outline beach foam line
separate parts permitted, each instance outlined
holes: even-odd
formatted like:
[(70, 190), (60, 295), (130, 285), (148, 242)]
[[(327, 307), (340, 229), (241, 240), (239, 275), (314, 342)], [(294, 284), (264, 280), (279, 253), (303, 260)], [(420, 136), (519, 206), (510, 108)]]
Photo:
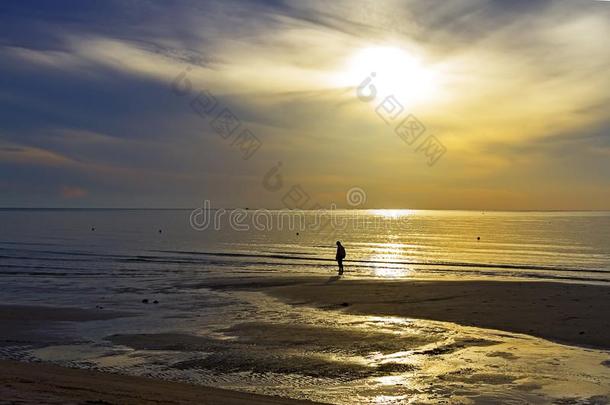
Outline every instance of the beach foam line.
[[(345, 263), (369, 265), (372, 264), (382, 264), (428, 266), (455, 267), (492, 268), (523, 270), (558, 271), (559, 272), (586, 272), (593, 273), (610, 274), (610, 270), (582, 268), (571, 268), (555, 266), (547, 266), (520, 264), (490, 263), (454, 262), (432, 261), (423, 262), (411, 261), (390, 261), (368, 260), (344, 260)], [(180, 254), (224, 257), (247, 258), (268, 258), (284, 260), (294, 260), (324, 262), (336, 262), (331, 258), (309, 257), (281, 254), (265, 254), (243, 253), (215, 252), (181, 251), (172, 251), (158, 250), (154, 252)]]
[[(11, 249), (0, 247), (0, 251), (4, 251), (2, 256), (7, 259), (36, 260), (86, 261), (92, 258), (111, 261), (124, 262), (149, 262), (183, 264), (195, 264), (201, 262), (193, 260), (163, 256), (127, 255), (107, 254), (77, 251), (61, 251), (26, 249)], [(451, 267), (487, 268), (544, 271), (569, 272), (583, 272), (605, 274), (610, 274), (610, 270), (579, 267), (572, 268), (568, 267), (525, 264), (492, 263), (430, 261), (391, 261), (369, 260), (344, 260), (345, 263), (367, 266), (379, 264), (386, 265), (398, 265)], [(213, 252), (169, 250), (151, 250), (151, 252), (198, 256), (241, 258), (288, 260), (309, 261), (323, 263), (334, 263), (327, 266), (334, 265), (335, 260), (331, 258), (326, 258), (275, 253), (270, 254), (266, 253)], [(8, 251), (44, 254), (64, 257), (47, 257), (15, 256), (7, 255)]]

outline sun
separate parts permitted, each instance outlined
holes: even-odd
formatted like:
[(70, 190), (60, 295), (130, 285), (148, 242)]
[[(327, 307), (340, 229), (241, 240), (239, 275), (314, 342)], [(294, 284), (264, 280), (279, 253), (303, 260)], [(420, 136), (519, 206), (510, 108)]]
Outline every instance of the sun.
[(405, 107), (417, 103), (431, 100), (438, 94), (439, 73), (431, 66), (426, 66), (420, 57), (413, 52), (409, 52), (399, 47), (393, 46), (372, 46), (356, 50), (348, 60), (344, 69), (337, 74), (337, 81), (340, 85), (358, 88), (362, 86), (364, 92), (370, 91), (372, 85), (379, 101), (388, 96), (394, 95)]

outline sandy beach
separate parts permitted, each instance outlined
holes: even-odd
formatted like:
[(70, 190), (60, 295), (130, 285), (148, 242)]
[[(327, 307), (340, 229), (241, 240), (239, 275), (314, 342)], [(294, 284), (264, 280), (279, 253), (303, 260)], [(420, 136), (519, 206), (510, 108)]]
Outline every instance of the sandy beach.
[[(237, 405), (244, 404), (313, 404), (313, 402), (294, 400), (276, 397), (244, 393), (189, 384), (70, 368), (41, 363), (24, 363), (4, 360), (0, 360), (0, 403), (39, 404), (91, 403), (108, 404), (145, 404), (149, 403), (194, 404), (192, 403)], [(74, 308), (66, 308), (42, 306), (27, 306), (1, 305), (0, 310), (0, 327), (3, 331), (0, 346), (8, 346), (16, 344), (54, 344), (59, 337), (43, 329), (57, 322), (85, 322), (131, 316), (131, 313)]]
[(73, 403), (102, 404), (211, 404), (243, 405), (248, 404), (259, 405), (299, 405), (314, 404), (313, 402), (293, 400), (205, 387), (187, 384), (112, 374), (86, 370), (78, 370), (46, 364), (22, 363), (7, 361), (0, 361), (0, 403), (23, 404), (69, 404)]
[[(419, 388), (384, 386), (375, 388), (373, 396), (404, 398), (417, 395), (432, 401), (450, 397), (465, 384), (476, 387), (481, 398), (491, 395), (496, 384), (511, 384), (529, 400), (540, 398), (570, 398), (576, 387), (553, 383), (553, 378), (534, 384), (529, 376), (514, 371), (498, 372), (496, 366), (521, 358), (525, 367), (538, 367), (526, 357), (552, 353), (548, 364), (540, 363), (542, 372), (550, 372), (563, 362), (574, 369), (593, 370), (602, 378), (607, 374), (610, 359), (598, 352), (588, 354), (569, 347), (561, 352), (550, 343), (538, 346), (536, 339), (516, 340), (502, 333), (515, 332), (570, 345), (609, 350), (610, 323), (598, 314), (610, 311), (610, 287), (545, 282), (405, 280), (389, 281), (326, 277), (272, 277), (208, 283), (204, 288), (221, 293), (255, 294), (264, 309), (277, 301), (283, 318), (288, 316), (288, 307), (308, 318), (312, 309), (327, 319), (323, 322), (272, 322), (250, 319), (218, 331), (231, 340), (181, 331), (157, 333), (140, 333), (134, 328), (123, 329), (121, 334), (109, 334), (92, 346), (76, 341), (67, 341), (61, 326), (137, 319), (139, 313), (106, 309), (36, 306), (0, 306), (0, 327), (5, 331), (0, 347), (13, 354), (16, 346), (35, 348), (58, 347), (59, 353), (84, 350), (83, 355), (95, 359), (95, 348), (102, 344), (101, 362), (114, 350), (118, 360), (142, 358), (147, 364), (166, 353), (172, 357), (168, 370), (194, 374), (244, 372), (259, 375), (300, 375), (307, 379), (356, 381), (374, 381), (385, 378), (417, 378), (420, 369), (443, 363), (443, 357), (455, 364), (449, 369), (439, 369)], [(238, 393), (251, 390), (244, 385), (222, 389), (208, 388), (203, 385), (163, 381), (164, 377), (130, 377), (120, 373), (76, 369), (45, 363), (19, 363), (3, 360), (0, 364), (0, 397), (16, 403), (177, 403), (274, 404), (311, 403), (280, 398), (281, 391), (273, 391), (272, 396)], [(487, 328), (458, 332), (429, 324), (426, 320), (450, 322), (467, 327)], [(578, 392), (602, 395), (608, 394), (600, 381), (578, 387)], [(350, 356), (366, 356), (379, 353), (384, 360), (365, 363)], [(338, 403), (350, 398), (334, 396), (329, 402)], [(403, 322), (409, 319), (425, 320), (412, 324)], [(440, 383), (447, 391), (435, 392)], [(377, 326), (361, 327), (373, 321)], [(321, 394), (315, 401), (326, 402)], [(488, 329), (500, 331), (486, 335)], [(402, 320), (392, 324), (391, 317)]]
[(540, 282), (502, 281), (394, 281), (337, 279), (332, 277), (326, 281), (279, 287), (270, 290), (271, 294), (293, 304), (314, 306), (326, 309), (340, 310), (350, 313), (372, 315), (387, 315), (452, 322), (462, 325), (479, 327), (526, 334), (562, 343), (606, 349), (610, 349), (610, 318), (601, 314), (610, 314), (610, 286)]

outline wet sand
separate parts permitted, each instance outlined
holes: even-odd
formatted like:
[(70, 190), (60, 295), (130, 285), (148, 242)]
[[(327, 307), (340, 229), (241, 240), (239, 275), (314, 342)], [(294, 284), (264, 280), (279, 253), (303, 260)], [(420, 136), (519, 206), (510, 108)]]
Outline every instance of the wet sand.
[[(273, 377), (262, 393), (338, 403), (351, 403), (351, 392), (359, 392), (360, 398), (374, 404), (377, 398), (415, 398), (423, 403), (465, 403), (475, 397), (481, 403), (507, 403), (503, 398), (517, 399), (524, 403), (607, 403), (609, 378), (607, 352), (558, 345), (508, 333), (421, 321), (410, 322), (402, 317), (451, 322), (460, 325), (522, 333), (576, 346), (610, 348), (610, 326), (606, 315), (610, 309), (610, 287), (542, 282), (395, 280), (355, 280), (343, 277), (247, 278), (216, 280), (196, 287), (237, 294), (251, 305), (250, 313), (212, 329), (214, 333), (198, 334), (186, 328), (148, 331), (132, 327), (131, 317), (146, 311), (146, 304), (123, 307), (105, 304), (105, 309), (0, 305), (0, 348), (13, 359), (38, 359), (87, 368), (97, 364), (107, 371), (158, 377), (151, 379), (65, 368), (45, 363), (15, 363), (0, 360), (0, 403), (7, 399), (12, 403), (157, 403), (289, 404), (302, 402), (203, 387), (207, 385), (250, 391), (250, 382), (233, 384), (224, 377), (241, 373)], [(77, 331), (95, 321), (121, 322), (121, 327), (91, 341), (84, 341)], [(170, 375), (174, 379), (202, 384), (196, 385), (160, 381)], [(127, 359), (136, 361), (130, 366), (111, 368)], [(317, 391), (318, 386), (329, 386), (333, 389)]]
[(292, 304), (313, 306), (326, 309), (334, 309), (356, 314), (397, 316), (451, 322), (467, 326), (481, 327), (525, 334), (571, 345), (610, 349), (610, 288), (606, 286), (542, 282), (478, 281), (392, 281), (339, 279), (332, 277), (325, 281), (270, 288), (269, 293)]
[[(165, 403), (178, 404), (194, 403), (209, 404), (309, 404), (313, 402), (288, 400), (281, 398), (243, 393), (188, 384), (171, 382), (84, 370), (66, 368), (44, 363), (23, 363), (0, 360), (0, 403), (41, 404), (59, 404), (72, 403), (127, 404)], [(69, 337), (54, 335), (45, 329), (56, 322), (84, 322), (111, 319), (134, 315), (131, 313), (105, 310), (61, 307), (0, 305), (0, 328), (3, 332), (0, 338), (0, 346), (7, 346), (25, 344), (43, 345), (69, 342)]]
[(186, 384), (84, 370), (71, 369), (47, 364), (0, 361), (0, 403), (39, 404), (55, 404), (78, 403), (101, 404), (157, 404), (161, 403), (174, 404), (225, 404), (230, 405), (261, 404), (314, 404), (313, 402), (293, 400), (231, 391)]
[(49, 331), (52, 324), (59, 322), (83, 322), (112, 319), (131, 316), (135, 314), (125, 312), (106, 310), (69, 307), (11, 305), (0, 305), (0, 329), (2, 333), (0, 337), (0, 346), (23, 345), (32, 344), (36, 345), (70, 341), (70, 337), (56, 334)]
[(40, 321), (50, 322), (55, 321), (81, 321), (104, 320), (133, 315), (131, 313), (105, 310), (106, 311), (69, 307), (34, 306), (14, 305), (0, 305), (0, 321), (5, 322), (17, 322)]

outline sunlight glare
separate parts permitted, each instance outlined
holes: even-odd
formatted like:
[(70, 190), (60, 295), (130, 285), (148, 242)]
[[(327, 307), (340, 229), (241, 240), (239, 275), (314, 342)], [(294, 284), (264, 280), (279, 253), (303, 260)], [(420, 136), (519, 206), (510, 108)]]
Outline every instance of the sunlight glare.
[(438, 74), (434, 68), (425, 65), (421, 59), (413, 53), (394, 46), (373, 46), (357, 50), (348, 61), (346, 69), (339, 74), (338, 80), (343, 85), (357, 87), (368, 78), (372, 76), (371, 84), (378, 90), (379, 101), (391, 95), (396, 96), (399, 102), (406, 106), (422, 101), (430, 100), (436, 95), (437, 91)]
[(377, 216), (380, 216), (385, 218), (396, 219), (411, 215), (413, 212), (413, 210), (405, 209), (377, 209), (375, 210), (371, 210), (371, 213)]
[(373, 254), (369, 256), (368, 260), (372, 261), (373, 273), (374, 275), (381, 278), (399, 278), (409, 276), (413, 271), (406, 265), (396, 263), (403, 259), (403, 249), (394, 244), (388, 244), (386, 245), (375, 249)]

